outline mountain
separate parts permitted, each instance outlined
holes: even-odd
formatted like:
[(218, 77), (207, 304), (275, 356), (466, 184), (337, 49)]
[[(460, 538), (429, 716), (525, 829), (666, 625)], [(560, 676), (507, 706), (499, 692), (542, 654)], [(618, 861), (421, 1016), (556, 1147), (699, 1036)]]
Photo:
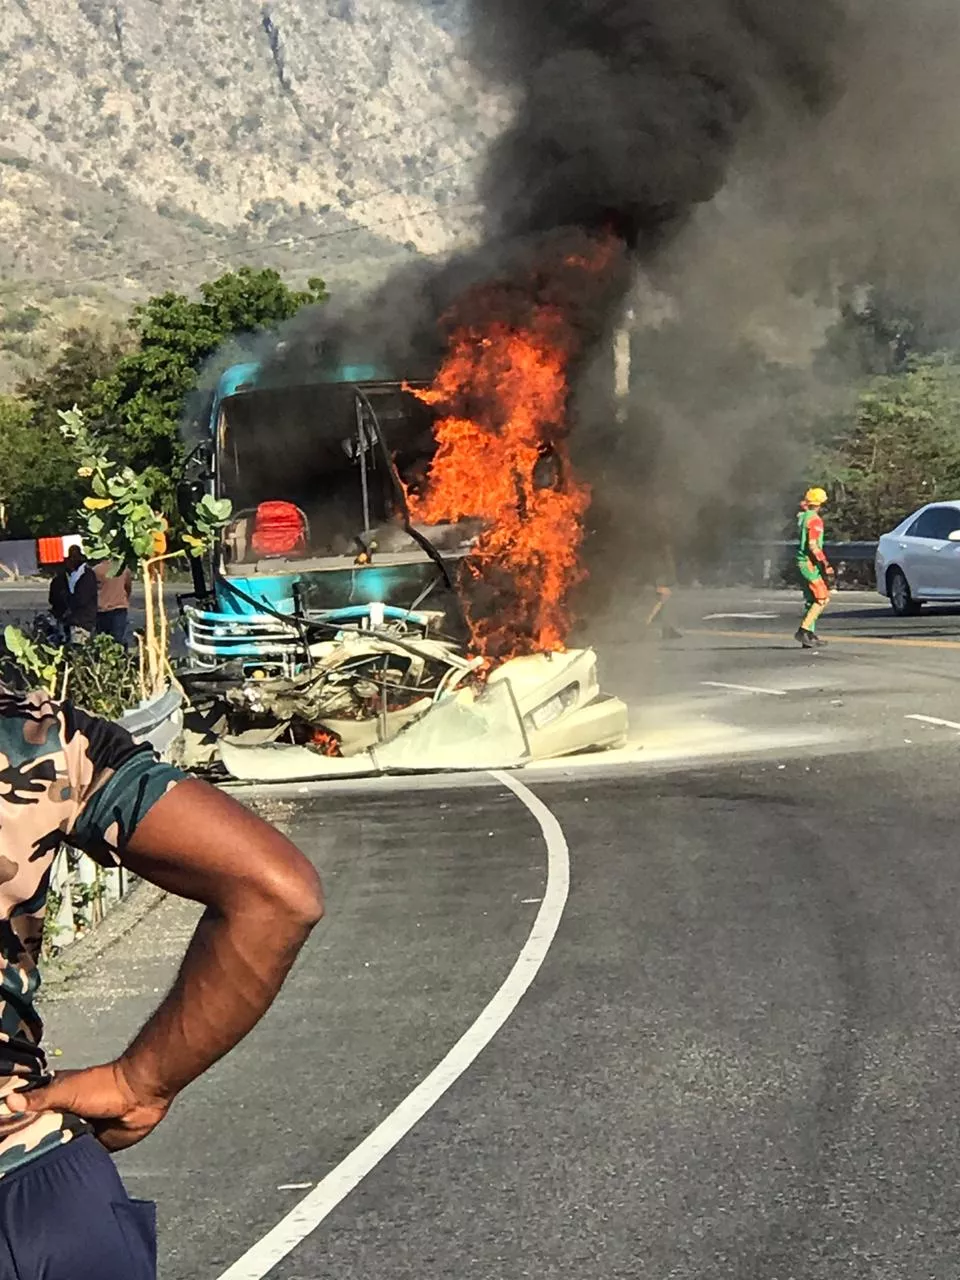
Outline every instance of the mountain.
[(262, 5), (231, 0), (8, 0), (0, 35), (0, 385), (23, 373), (71, 322), (108, 323), (138, 299), (169, 287), (184, 289), (240, 263), (275, 266), (295, 281), (322, 274), (334, 290), (360, 288), (413, 254), (440, 251), (468, 237), (477, 213), (473, 186), (485, 149), (505, 124), (507, 105), (483, 86), (457, 50), (462, 15), (455, 0), (273, 0)]

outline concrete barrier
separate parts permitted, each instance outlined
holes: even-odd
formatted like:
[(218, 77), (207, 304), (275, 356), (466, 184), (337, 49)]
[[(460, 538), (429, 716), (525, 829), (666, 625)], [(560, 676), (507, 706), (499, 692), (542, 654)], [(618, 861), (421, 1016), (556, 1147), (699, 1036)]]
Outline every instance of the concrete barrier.
[(183, 695), (179, 688), (172, 686), (163, 693), (121, 716), (119, 723), (128, 730), (138, 743), (149, 743), (161, 757), (167, 758), (183, 727)]

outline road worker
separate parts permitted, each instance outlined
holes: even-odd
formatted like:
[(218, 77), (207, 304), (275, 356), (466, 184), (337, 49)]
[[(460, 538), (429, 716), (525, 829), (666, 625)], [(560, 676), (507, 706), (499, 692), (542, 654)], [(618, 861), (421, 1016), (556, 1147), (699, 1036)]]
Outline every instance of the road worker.
[(821, 510), (829, 497), (822, 487), (812, 487), (805, 493), (797, 516), (798, 538), (796, 553), (797, 566), (803, 582), (805, 610), (795, 638), (805, 648), (816, 648), (826, 643), (816, 633), (817, 622), (830, 600), (829, 585), (835, 576), (823, 549), (824, 527)]

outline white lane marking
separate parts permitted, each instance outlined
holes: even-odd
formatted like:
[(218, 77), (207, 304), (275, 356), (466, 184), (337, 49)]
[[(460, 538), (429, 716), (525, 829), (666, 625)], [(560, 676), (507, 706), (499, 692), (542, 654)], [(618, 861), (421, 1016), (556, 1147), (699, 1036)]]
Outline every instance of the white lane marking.
[(954, 729), (960, 731), (960, 723), (944, 719), (918, 714), (905, 715), (906, 719), (943, 727)]
[(713, 613), (709, 615), (704, 615), (702, 621), (731, 619), (736, 620), (772, 620), (780, 617), (779, 613), (755, 612), (744, 612), (740, 613)]
[(757, 694), (763, 694), (773, 696), (788, 696), (786, 691), (767, 688), (728, 683), (709, 681), (700, 681), (701, 685), (707, 687)]
[(470, 1066), (506, 1022), (534, 980), (547, 955), (562, 918), (569, 890), (569, 853), (564, 833), (553, 813), (525, 785), (497, 771), (491, 775), (517, 797), (539, 823), (547, 848), (547, 882), (543, 901), (532, 928), (512, 970), (478, 1018), (427, 1077), (347, 1157), (307, 1194), (278, 1224), (221, 1275), (218, 1280), (262, 1280), (275, 1265), (294, 1250), (334, 1210), (423, 1117)]

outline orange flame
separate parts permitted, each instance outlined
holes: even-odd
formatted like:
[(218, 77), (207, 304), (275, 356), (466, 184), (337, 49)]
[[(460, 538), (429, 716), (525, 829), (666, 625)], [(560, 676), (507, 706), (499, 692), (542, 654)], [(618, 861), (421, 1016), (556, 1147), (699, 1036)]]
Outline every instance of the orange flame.
[(320, 753), (328, 757), (339, 757), (341, 753), (341, 746), (339, 737), (334, 733), (321, 727), (317, 727), (312, 735), (311, 743)]
[(577, 348), (574, 330), (562, 306), (552, 303), (525, 307), (522, 321), (497, 319), (479, 325), (466, 323), (454, 329), (450, 351), (431, 389), (414, 392), (424, 401), (450, 410), (434, 427), (438, 447), (422, 494), (408, 494), (411, 517), (427, 524), (479, 519), (483, 530), (464, 568), (469, 577), (463, 601), (474, 648), (482, 656), (497, 660), (525, 653), (562, 651), (571, 627), (568, 594), (584, 575), (578, 558), (591, 491), (573, 475), (566, 442), (569, 363)]

